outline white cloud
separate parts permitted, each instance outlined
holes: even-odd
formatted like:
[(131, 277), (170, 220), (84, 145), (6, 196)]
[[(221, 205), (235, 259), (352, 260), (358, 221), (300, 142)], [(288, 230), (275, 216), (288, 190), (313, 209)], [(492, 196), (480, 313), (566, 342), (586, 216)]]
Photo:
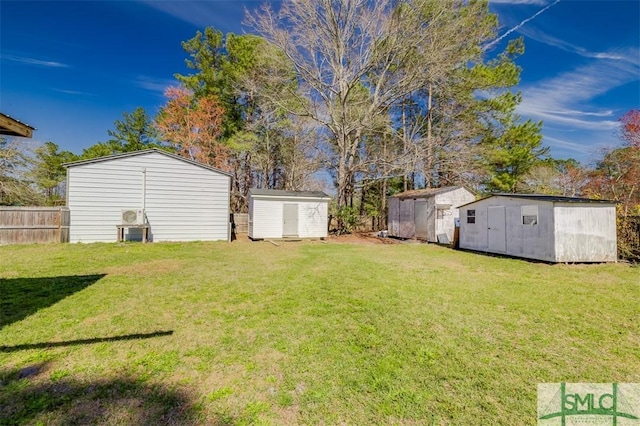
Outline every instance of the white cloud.
[(591, 106), (591, 101), (598, 96), (606, 93), (611, 90), (638, 79), (639, 67), (626, 61), (608, 60), (599, 60), (591, 64), (580, 67), (574, 70), (543, 81), (532, 86), (522, 87), (522, 102), (518, 107), (517, 112), (525, 117), (543, 121), (547, 124), (558, 125), (571, 128), (597, 130), (612, 130), (618, 126), (618, 122), (612, 119), (614, 112), (607, 108), (598, 108)]
[(7, 54), (2, 54), (0, 58), (4, 59), (29, 65), (33, 65), (37, 66), (59, 68), (68, 68), (69, 65), (62, 63), (54, 61), (49, 61), (33, 58), (15, 55)]
[(53, 88), (51, 89), (55, 91), (61, 93), (72, 95), (91, 96), (95, 96), (95, 94), (80, 91), (65, 89)]
[(139, 87), (152, 92), (156, 92), (158, 94), (163, 95), (166, 89), (171, 86), (176, 86), (179, 84), (176, 80), (162, 79), (152, 77), (143, 75), (138, 75), (133, 82), (135, 85)]
[(578, 116), (585, 116), (606, 117), (612, 117), (613, 115), (613, 111), (611, 110), (605, 110), (598, 112), (591, 112), (576, 110), (566, 110), (564, 111), (549, 111), (549, 113), (556, 114), (563, 113), (567, 113)]
[(552, 36), (535, 28), (529, 27), (523, 27), (518, 31), (523, 35), (537, 41), (556, 48), (588, 58), (617, 60), (627, 62), (638, 65), (640, 65), (640, 52), (634, 48), (630, 48), (620, 49), (602, 52), (594, 52)]
[(509, 4), (516, 5), (521, 4), (546, 5), (548, 1), (542, 0), (489, 0), (490, 3), (495, 4)]
[(570, 140), (562, 137), (553, 137), (545, 135), (543, 141), (544, 146), (550, 146), (553, 152), (555, 157), (573, 158), (585, 164), (592, 162), (598, 155), (605, 144), (602, 140), (607, 140), (605, 133), (598, 133), (596, 134), (591, 134), (591, 137), (577, 137), (578, 142), (573, 139)]
[(549, 143), (556, 147), (561, 148), (565, 150), (583, 154), (586, 152), (584, 151), (592, 148), (586, 146), (582, 143), (573, 142), (568, 140), (556, 138), (555, 137), (545, 136), (544, 139), (544, 144)]
[(239, 6), (236, 2), (226, 0), (214, 1), (169, 1), (141, 0), (142, 3), (195, 26), (201, 28), (212, 26), (217, 29), (224, 28), (229, 24), (229, 13), (237, 13)]

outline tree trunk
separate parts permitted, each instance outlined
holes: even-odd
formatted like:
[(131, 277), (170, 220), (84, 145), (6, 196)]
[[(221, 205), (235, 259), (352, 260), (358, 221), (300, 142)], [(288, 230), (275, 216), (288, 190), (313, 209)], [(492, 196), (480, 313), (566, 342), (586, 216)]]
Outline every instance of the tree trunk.
[(428, 90), (427, 130), (427, 149), (425, 165), (425, 186), (428, 188), (432, 187), (432, 183), (434, 167), (434, 157), (433, 159), (434, 151), (433, 145), (432, 126), (433, 117), (432, 110), (432, 100), (433, 88), (430, 83)]
[(385, 177), (384, 176), (382, 184), (381, 203), (381, 214), (385, 219), (385, 228), (386, 226), (386, 215), (387, 217), (386, 210), (386, 203), (387, 183), (387, 178)]

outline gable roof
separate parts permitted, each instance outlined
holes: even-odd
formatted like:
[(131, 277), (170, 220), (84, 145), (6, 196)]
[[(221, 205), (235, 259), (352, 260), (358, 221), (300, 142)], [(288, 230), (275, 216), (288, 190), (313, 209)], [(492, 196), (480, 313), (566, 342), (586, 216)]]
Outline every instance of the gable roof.
[(412, 190), (401, 192), (390, 197), (394, 198), (398, 198), (402, 200), (411, 199), (425, 198), (429, 198), (433, 196), (460, 189), (465, 189), (473, 194), (473, 192), (468, 190), (465, 186), (449, 186), (448, 187), (436, 188), (429, 188), (417, 190)]
[(617, 204), (617, 201), (606, 200), (575, 197), (559, 196), (543, 194), (524, 194), (502, 193), (495, 193), (488, 196), (459, 207), (467, 206), (493, 197), (503, 197), (516, 198), (535, 201), (556, 202), (583, 204), (591, 203), (600, 204)]
[(325, 193), (321, 191), (289, 191), (283, 190), (263, 189), (253, 188), (249, 190), (249, 194), (253, 196), (280, 197), (288, 197), (311, 198), (317, 198), (328, 199), (332, 198)]
[(107, 156), (86, 160), (81, 160), (62, 164), (68, 168), (83, 165), (108, 161), (124, 158), (148, 154), (152, 153), (156, 153), (178, 160), (209, 170), (231, 177), (232, 175), (228, 172), (206, 165), (202, 163), (179, 156), (157, 148), (153, 148), (144, 150), (135, 151)]
[(0, 113), (0, 134), (5, 135), (32, 138), (33, 130), (37, 130), (35, 128), (27, 124), (21, 122), (4, 113)]

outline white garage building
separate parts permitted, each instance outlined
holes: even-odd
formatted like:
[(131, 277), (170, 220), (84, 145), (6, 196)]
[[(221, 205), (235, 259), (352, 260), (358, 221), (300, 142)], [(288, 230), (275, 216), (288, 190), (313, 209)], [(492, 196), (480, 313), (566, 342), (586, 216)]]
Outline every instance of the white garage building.
[(322, 238), (327, 236), (328, 228), (328, 204), (331, 198), (323, 192), (317, 191), (292, 191), (261, 189), (250, 189), (249, 194), (249, 212), (248, 235), (250, 239), (281, 238)]
[(521, 194), (496, 194), (487, 198), (470, 203), (460, 207), (460, 248), (552, 262), (614, 262), (617, 258), (616, 218), (616, 204), (612, 201), (558, 196)]
[(67, 164), (67, 205), (70, 211), (70, 242), (116, 242), (118, 237), (117, 226), (125, 230), (124, 240), (138, 240), (142, 238), (144, 228), (148, 228), (148, 240), (157, 241), (230, 240), (229, 212), (231, 176), (225, 172), (158, 149), (140, 151), (75, 162)]

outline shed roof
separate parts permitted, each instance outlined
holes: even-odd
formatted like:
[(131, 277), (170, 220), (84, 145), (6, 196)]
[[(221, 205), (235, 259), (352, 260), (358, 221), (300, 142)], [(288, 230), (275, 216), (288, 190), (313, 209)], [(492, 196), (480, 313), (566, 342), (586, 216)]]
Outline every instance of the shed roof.
[(249, 190), (249, 194), (253, 196), (278, 197), (287, 197), (310, 198), (319, 198), (328, 199), (332, 198), (325, 193), (321, 191), (289, 191), (283, 190), (263, 189), (253, 188)]
[(406, 191), (396, 194), (391, 197), (398, 198), (402, 200), (411, 199), (426, 198), (463, 188), (463, 189), (467, 189), (463, 186), (447, 186), (449, 187), (435, 188), (429, 188), (417, 190), (412, 190)]
[(65, 167), (72, 167), (89, 164), (136, 156), (152, 153), (157, 153), (178, 160), (201, 167), (205, 169), (220, 173), (225, 175), (231, 177), (231, 174), (222, 170), (206, 165), (202, 163), (179, 156), (157, 148), (153, 148), (144, 150), (136, 151), (95, 158), (87, 160), (81, 160), (64, 164)]
[(35, 128), (27, 124), (21, 122), (4, 113), (0, 113), (0, 134), (3, 135), (15, 136), (31, 138), (34, 130), (36, 130)]
[(491, 194), (487, 197), (466, 204), (461, 207), (473, 204), (497, 196), (522, 199), (535, 201), (556, 202), (584, 204), (591, 203), (606, 204), (616, 204), (616, 201), (586, 198), (561, 196), (542, 194), (525, 194), (503, 193), (494, 193), (496, 194)]

